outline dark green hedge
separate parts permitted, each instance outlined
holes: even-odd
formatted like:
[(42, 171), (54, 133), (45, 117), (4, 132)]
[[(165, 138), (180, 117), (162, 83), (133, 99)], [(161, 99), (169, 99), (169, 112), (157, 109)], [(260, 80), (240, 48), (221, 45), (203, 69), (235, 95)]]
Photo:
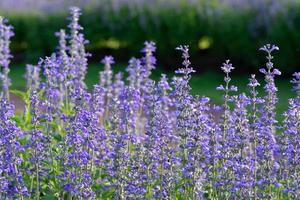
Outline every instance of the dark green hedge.
[[(157, 55), (162, 64), (170, 69), (177, 67), (179, 58), (174, 48), (180, 44), (189, 44), (191, 48), (192, 60), (200, 69), (217, 68), (224, 59), (230, 58), (240, 71), (253, 70), (261, 66), (264, 62), (262, 54), (257, 51), (262, 44), (273, 43), (279, 46), (281, 50), (279, 55), (276, 55), (276, 63), (282, 71), (289, 73), (298, 69), (300, 62), (300, 8), (291, 7), (289, 12), (277, 15), (271, 19), (267, 23), (261, 22), (256, 13), (251, 11), (243, 12), (227, 8), (223, 9), (222, 13), (202, 13), (195, 7), (184, 4), (179, 10), (167, 8), (159, 8), (154, 11), (145, 9), (135, 12), (125, 7), (116, 12), (95, 8), (83, 11), (81, 21), (86, 37), (91, 43), (86, 47), (93, 55), (93, 60), (98, 61), (106, 53), (112, 53), (120, 62), (125, 61), (131, 56), (139, 56), (139, 50), (145, 40), (152, 40), (156, 42), (158, 47)], [(61, 28), (65, 28), (68, 22), (65, 14), (59, 13), (46, 16), (39, 14), (11, 14), (5, 14), (13, 26), (16, 34), (12, 43), (12, 48), (16, 61), (23, 62), (36, 62), (40, 56), (49, 55), (55, 48), (57, 44), (57, 38), (53, 35)], [(201, 48), (199, 48), (199, 40)]]

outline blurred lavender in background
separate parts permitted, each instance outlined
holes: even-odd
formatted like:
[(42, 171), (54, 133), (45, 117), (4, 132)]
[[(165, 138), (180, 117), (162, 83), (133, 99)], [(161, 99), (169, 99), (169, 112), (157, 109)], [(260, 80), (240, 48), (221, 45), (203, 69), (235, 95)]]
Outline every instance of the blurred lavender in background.
[(252, 9), (257, 11), (266, 15), (275, 15), (279, 13), (285, 13), (287, 5), (296, 4), (300, 2), (297, 0), (37, 0), (39, 1), (33, 0), (0, 0), (0, 10), (4, 11), (23, 12), (30, 12), (34, 11), (43, 12), (51, 12), (66, 11), (68, 7), (73, 6), (78, 6), (82, 8), (91, 8), (97, 6), (104, 9), (111, 8), (115, 11), (117, 11), (124, 6), (132, 7), (132, 11), (138, 11), (139, 8), (147, 7), (155, 13), (156, 7), (163, 8), (177, 8), (179, 9), (181, 5), (186, 3), (198, 6), (200, 10), (213, 6), (216, 8), (222, 9), (221, 5), (225, 6), (229, 6), (233, 8), (245, 10)]
[(263, 24), (267, 26), (270, 24), (271, 20), (278, 15), (290, 15), (294, 13), (290, 13), (291, 9), (288, 9), (295, 5), (299, 5), (299, 0), (221, 0), (219, 1), (233, 8), (234, 9), (242, 11), (249, 10), (255, 13), (256, 13), (256, 20), (255, 22), (261, 25)]
[(88, 5), (93, 2), (97, 2), (94, 0), (12, 0), (1, 0), (0, 3), (0, 9), (3, 11), (24, 12), (30, 12), (34, 11), (43, 12), (49, 12), (66, 11), (68, 7), (73, 6), (78, 6), (82, 7)]
[[(299, 4), (299, 0), (37, 0), (0, 0), (0, 12), (5, 12), (24, 13), (33, 12), (41, 14), (48, 14), (58, 12), (66, 12), (70, 6), (76, 6), (85, 9), (91, 10), (95, 9), (107, 12), (112, 12), (116, 15), (120, 14), (121, 9), (125, 7), (130, 10), (129, 17), (134, 16), (146, 10), (154, 16), (156, 12), (161, 12), (165, 9), (171, 9), (178, 13), (185, 10), (181, 8), (184, 5), (194, 6), (198, 12), (199, 17), (212, 17), (210, 16), (216, 17), (220, 16), (229, 9), (238, 12), (250, 11), (254, 13), (255, 17), (254, 23), (258, 25), (263, 25), (268, 26), (273, 18), (279, 15), (292, 15), (290, 8), (294, 5)], [(146, 20), (141, 17), (141, 23)], [(157, 19), (153, 20), (159, 23)]]

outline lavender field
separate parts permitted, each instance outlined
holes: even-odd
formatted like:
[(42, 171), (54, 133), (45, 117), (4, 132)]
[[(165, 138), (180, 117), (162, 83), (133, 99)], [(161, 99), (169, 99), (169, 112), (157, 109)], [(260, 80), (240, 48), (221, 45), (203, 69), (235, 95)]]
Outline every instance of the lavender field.
[[(83, 33), (83, 27), (79, 24), (80, 8), (70, 7), (69, 26), (54, 33), (57, 38), (57, 49), (49, 56), (40, 59), (37, 65), (26, 65), (26, 91), (11, 90), (10, 69), (11, 56), (10, 43), (14, 35), (13, 28), (5, 17), (0, 17), (0, 81), (1, 85), (0, 102), (0, 200), (17, 199), (74, 199), (118, 199), (122, 200), (139, 199), (201, 200), (246, 199), (264, 199), (285, 200), (300, 199), (300, 72), (293, 73), (291, 93), (295, 96), (290, 99), (280, 122), (277, 117), (278, 90), (274, 80), (281, 75), (274, 62), (274, 54), (280, 56), (279, 46), (269, 44), (263, 45), (258, 51), (265, 56), (265, 62), (257, 73), (264, 77), (264, 82), (259, 82), (254, 74), (249, 75), (248, 89), (244, 92), (232, 84), (231, 75), (235, 67), (229, 60), (225, 60), (220, 69), (224, 76), (224, 82), (215, 88), (223, 98), (222, 105), (217, 105), (205, 96), (192, 95), (190, 84), (191, 76), (196, 72), (190, 60), (189, 46), (183, 45), (176, 47), (182, 60), (181, 67), (175, 70), (175, 74), (171, 79), (162, 73), (158, 81), (152, 80), (151, 75), (156, 68), (156, 44), (151, 41), (146, 41), (139, 57), (130, 58), (125, 73), (114, 73), (115, 58), (107, 54), (101, 62), (105, 69), (99, 73), (98, 83), (89, 91), (85, 82), (90, 54), (85, 47), (88, 43)], [(25, 105), (25, 112), (14, 112), (14, 106), (11, 102), (11, 95), (19, 96)]]

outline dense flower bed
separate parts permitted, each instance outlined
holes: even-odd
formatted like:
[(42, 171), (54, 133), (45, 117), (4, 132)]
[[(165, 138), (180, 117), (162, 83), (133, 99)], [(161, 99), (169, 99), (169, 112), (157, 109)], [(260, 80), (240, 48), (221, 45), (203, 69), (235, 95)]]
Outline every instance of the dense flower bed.
[[(190, 93), (189, 81), (194, 71), (189, 60), (188, 46), (181, 46), (176, 49), (182, 52), (183, 68), (176, 70), (176, 75), (170, 80), (163, 74), (158, 82), (151, 80), (150, 76), (156, 62), (154, 55), (156, 48), (154, 42), (145, 42), (142, 58), (131, 58), (127, 70), (129, 76), (125, 79), (121, 73), (114, 74), (111, 68), (115, 61), (110, 55), (101, 60), (105, 67), (100, 74), (99, 82), (91, 92), (87, 90), (84, 82), (87, 66), (88, 54), (84, 47), (87, 42), (81, 32), (82, 28), (78, 23), (80, 12), (79, 8), (72, 8), (68, 33), (63, 30), (57, 33), (59, 40), (58, 50), (49, 57), (41, 59), (37, 66), (28, 65), (26, 74), (27, 84), (27, 92), (11, 91), (21, 96), (26, 104), (24, 113), (15, 115), (13, 111), (14, 107), (9, 101), (9, 61), (11, 57), (9, 47), (10, 39), (13, 35), (12, 29), (4, 18), (0, 18), (0, 63), (1, 67), (0, 134), (0, 199), (235, 199), (300, 199), (300, 73), (295, 73), (292, 82), (298, 95), (289, 101), (289, 106), (282, 124), (276, 121), (277, 88), (273, 79), (281, 73), (273, 65), (272, 51), (280, 50), (277, 46), (267, 44), (260, 49), (267, 55), (266, 66), (259, 71), (265, 76), (265, 95), (259, 95), (256, 89), (260, 85), (253, 75), (249, 78), (249, 93), (237, 93), (238, 88), (230, 83), (230, 73), (234, 68), (228, 59), (221, 68), (225, 75), (224, 84), (217, 87), (223, 94), (225, 103), (221, 106), (213, 106), (207, 97), (193, 96)], [(220, 110), (223, 114), (220, 120), (212, 114), (214, 110)], [(45, 78), (40, 78), (40, 71), (42, 70)]]

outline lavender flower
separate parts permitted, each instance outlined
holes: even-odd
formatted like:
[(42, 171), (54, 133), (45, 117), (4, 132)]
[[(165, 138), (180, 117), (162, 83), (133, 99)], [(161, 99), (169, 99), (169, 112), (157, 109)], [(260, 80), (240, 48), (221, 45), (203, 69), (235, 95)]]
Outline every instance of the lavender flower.
[(59, 39), (59, 47), (58, 45), (59, 55), (60, 57), (64, 57), (67, 56), (67, 48), (66, 33), (64, 29), (62, 29), (57, 33), (56, 34), (56, 35)]
[(71, 14), (69, 27), (70, 29), (70, 41), (69, 39), (70, 47), (69, 46), (68, 51), (70, 58), (69, 60), (70, 64), (70, 73), (71, 79), (76, 89), (77, 86), (84, 88), (86, 87), (84, 81), (85, 76), (87, 68), (87, 57), (91, 55), (85, 51), (85, 46), (88, 42), (89, 41), (85, 40), (83, 34), (79, 32), (83, 29), (79, 24), (80, 9), (76, 7), (71, 7), (70, 10)]
[(119, 96), (120, 92), (124, 89), (125, 84), (123, 80), (123, 73), (121, 72), (117, 72), (119, 73), (115, 74), (113, 86), (113, 95), (115, 96)]
[(190, 194), (189, 193), (189, 188), (194, 188), (195, 184), (192, 178), (195, 170), (193, 162), (193, 157), (195, 149), (193, 143), (193, 134), (194, 130), (193, 126), (195, 118), (194, 113), (195, 113), (194, 102), (194, 97), (189, 93), (190, 89), (189, 83), (190, 77), (191, 79), (190, 73), (194, 72), (193, 68), (190, 67), (190, 64), (188, 50), (188, 46), (181, 46), (176, 49), (182, 51), (183, 64), (185, 68), (182, 68), (174, 72), (179, 74), (183, 74), (183, 77), (174, 77), (172, 84), (173, 84), (175, 89), (172, 95), (175, 99), (176, 117), (177, 118), (175, 127), (177, 133), (180, 138), (179, 145), (179, 150), (180, 154), (179, 158), (181, 163), (181, 180), (183, 183), (180, 188), (183, 198), (187, 198)]
[(125, 71), (127, 71), (129, 75), (127, 79), (128, 80), (131, 87), (135, 87), (136, 89), (140, 89), (143, 81), (142, 72), (143, 74), (143, 67), (141, 62), (140, 59), (132, 58), (131, 58), (129, 62), (129, 64)]
[(181, 68), (175, 71), (175, 73), (180, 74), (185, 74), (183, 75), (187, 76), (191, 73), (194, 73), (195, 71), (196, 70), (192, 70), (194, 69), (189, 67), (191, 63), (189, 60), (189, 46), (185, 45), (184, 46), (180, 46), (175, 49), (181, 51), (182, 51), (182, 58), (184, 59), (182, 63), (185, 68)]
[(105, 56), (104, 59), (102, 59), (101, 63), (104, 64), (104, 70), (98, 74), (100, 74), (100, 86), (104, 88), (105, 90), (105, 106), (106, 104), (105, 112), (105, 116), (103, 117), (107, 118), (108, 116), (108, 106), (110, 103), (113, 93), (113, 84), (112, 86), (113, 78), (113, 72), (111, 68), (111, 65), (114, 64), (114, 60), (112, 56)]
[(226, 169), (227, 176), (228, 186), (226, 186), (231, 193), (231, 198), (250, 198), (254, 195), (252, 190), (254, 183), (253, 177), (254, 173), (253, 152), (251, 148), (251, 136), (250, 125), (249, 121), (247, 117), (247, 107), (250, 103), (250, 99), (244, 94), (239, 95), (234, 97), (235, 107), (232, 113), (230, 124), (227, 134), (228, 134), (226, 142), (225, 147), (228, 152), (228, 156), (224, 164), (224, 168)]
[(10, 39), (14, 34), (12, 31), (12, 26), (8, 25), (7, 24), (7, 20), (1, 16), (0, 17), (0, 67), (1, 65), (0, 78), (2, 87), (2, 91), (1, 96), (4, 98), (9, 99), (9, 87), (11, 83), (9, 78), (8, 75), (10, 70), (9, 69), (10, 60), (12, 56), (10, 55), (10, 51), (9, 47), (10, 43)]
[(218, 175), (215, 177), (215, 186), (219, 192), (218, 197), (221, 198), (228, 198), (228, 192), (232, 186), (230, 180), (233, 177), (230, 177), (230, 168), (233, 166), (230, 166), (231, 162), (230, 161), (230, 149), (231, 149), (230, 145), (226, 142), (231, 140), (229, 138), (235, 133), (230, 130), (230, 125), (234, 119), (232, 113), (232, 111), (229, 104), (235, 97), (230, 94), (237, 91), (237, 87), (233, 85), (230, 85), (231, 79), (229, 75), (234, 68), (230, 62), (230, 60), (226, 60), (221, 67), (221, 69), (225, 74), (224, 80), (225, 84), (218, 87), (216, 89), (224, 92), (223, 98), (224, 100), (223, 108), (224, 106), (224, 112), (222, 115), (222, 122), (220, 122), (219, 127), (215, 133), (216, 153), (217, 154), (215, 162), (216, 162), (215, 170), (216, 170)]
[(93, 96), (93, 108), (95, 112), (96, 116), (97, 114), (102, 125), (104, 125), (104, 121), (105, 105), (105, 89), (99, 85), (94, 85)]
[(31, 91), (38, 90), (40, 86), (40, 65), (28, 65), (30, 64), (26, 65), (26, 72), (25, 76), (27, 83), (27, 90)]
[[(277, 101), (277, 94), (276, 96), (277, 89), (275, 85), (274, 78), (276, 75), (280, 75), (279, 70), (273, 69), (273, 65), (272, 61), (273, 57), (271, 54), (274, 50), (279, 50), (279, 48), (273, 45), (268, 44), (259, 49), (267, 53), (266, 59), (267, 57), (266, 69), (263, 68), (259, 71), (265, 75), (265, 80), (266, 84), (264, 87), (266, 94), (264, 98), (265, 103), (264, 104), (260, 111), (261, 117), (260, 117), (258, 134), (257, 137), (258, 141), (256, 153), (257, 153), (259, 168), (257, 175), (258, 181), (258, 186), (261, 190), (260, 197), (272, 198), (272, 194), (271, 191), (272, 185), (277, 185), (276, 177), (275, 174), (278, 169), (278, 162), (276, 161), (276, 157), (279, 151), (276, 140), (276, 129), (277, 123), (276, 118), (276, 113), (275, 109)], [(269, 191), (263, 194), (264, 193), (261, 192), (265, 190)]]
[(231, 97), (230, 93), (232, 92), (236, 92), (237, 91), (237, 87), (233, 85), (230, 85), (230, 83), (231, 79), (229, 75), (234, 68), (230, 62), (230, 60), (226, 60), (226, 61), (221, 67), (222, 70), (225, 74), (224, 80), (225, 84), (218, 87), (217, 86), (217, 90), (224, 91), (224, 110), (222, 126), (223, 131), (222, 129), (223, 134), (222, 138), (222, 142), (223, 144), (226, 140), (226, 136), (228, 129), (228, 122), (230, 119), (230, 112), (231, 114), (229, 103), (232, 100)]
[(153, 184), (153, 196), (156, 198), (160, 198), (164, 199), (172, 197), (172, 193), (176, 190), (175, 189), (178, 179), (176, 176), (178, 172), (178, 162), (177, 155), (178, 150), (175, 145), (179, 142), (179, 138), (176, 135), (173, 128), (175, 124), (176, 115), (174, 111), (171, 111), (171, 107), (173, 106), (173, 100), (169, 97), (169, 92), (171, 88), (165, 75), (162, 76), (155, 89), (153, 92), (153, 120), (151, 120), (149, 130), (148, 128), (146, 134), (145, 143), (146, 151), (144, 155), (147, 162), (148, 169), (151, 170), (151, 174), (149, 174), (149, 178)]
[(252, 194), (254, 198), (258, 198), (257, 195), (257, 171), (258, 169), (257, 164), (258, 166), (257, 159), (257, 145), (258, 141), (259, 121), (259, 110), (258, 106), (264, 102), (263, 98), (258, 97), (257, 87), (261, 85), (259, 83), (256, 79), (255, 74), (252, 74), (250, 79), (249, 77), (249, 81), (248, 86), (250, 88), (251, 100), (250, 98), (251, 104), (251, 114), (250, 121), (251, 137), (250, 135), (251, 150), (253, 153), (253, 174), (254, 178), (253, 183), (253, 194)]
[(114, 60), (112, 56), (105, 56), (101, 62), (103, 65), (104, 63), (104, 69), (100, 74), (99, 81), (100, 79), (100, 85), (105, 88), (108, 92), (109, 93), (111, 92), (112, 88), (110, 88), (112, 84), (112, 81), (113, 73), (111, 69), (111, 65), (114, 64)]
[[(282, 138), (281, 136), (282, 142), (282, 148), (281, 146), (282, 154), (282, 158), (283, 162), (281, 163), (282, 173), (282, 179), (285, 180), (285, 187), (284, 192), (288, 193), (289, 197), (293, 199), (297, 199), (300, 195), (299, 190), (299, 161), (300, 149), (299, 147), (300, 139), (299, 135), (300, 131), (299, 119), (300, 115), (299, 109), (300, 105), (299, 95), (296, 98), (289, 99), (289, 105), (288, 109), (284, 114), (285, 119), (284, 122), (284, 132)], [(294, 77), (291, 82), (294, 84), (294, 89), (298, 95), (300, 90), (299, 84), (300, 80), (299, 82), (300, 74), (295, 72), (293, 75)]]
[(46, 99), (44, 102), (44, 107), (46, 111), (46, 118), (48, 121), (52, 121), (52, 118), (59, 114), (64, 95), (62, 88), (64, 81), (64, 75), (62, 70), (60, 67), (60, 61), (56, 56), (54, 53), (51, 57), (47, 57), (45, 60), (41, 60), (40, 64), (43, 64), (44, 70), (44, 74), (46, 78), (46, 83), (42, 84), (45, 90), (44, 96), (45, 94)]
[[(103, 139), (103, 133), (101, 129), (97, 127), (98, 122), (97, 115), (94, 115), (94, 113), (86, 109), (79, 108), (76, 114), (72, 120), (70, 125), (67, 129), (66, 143), (67, 147), (67, 152), (66, 159), (64, 162), (64, 172), (62, 177), (64, 185), (64, 190), (69, 191), (71, 196), (82, 198), (93, 198), (95, 194), (92, 188), (94, 181), (92, 177), (91, 170), (93, 166), (96, 162), (95, 157), (95, 153), (99, 152), (98, 150), (99, 146), (98, 145)], [(89, 95), (82, 101), (91, 101)]]
[(155, 70), (156, 59), (153, 55), (153, 54), (156, 50), (156, 47), (154, 42), (150, 41), (151, 42), (146, 41), (144, 44), (145, 46), (142, 50), (142, 51), (145, 55), (142, 59), (143, 65), (144, 67), (143, 72), (143, 76), (146, 80), (151, 74), (151, 72), (154, 68)]
[(69, 52), (71, 57), (75, 58), (77, 55), (79, 50), (78, 47), (78, 43), (77, 43), (79, 31), (83, 29), (79, 24), (79, 20), (80, 14), (81, 16), (80, 9), (77, 7), (71, 7), (70, 10), (71, 15), (70, 19), (70, 23), (68, 27), (70, 28), (71, 33), (70, 38), (71, 36), (70, 42), (71, 48), (70, 46)]
[(291, 83), (295, 84), (294, 85), (293, 89), (297, 92), (298, 98), (300, 95), (300, 72), (295, 72), (293, 75), (294, 77), (291, 82)]
[[(113, 73), (111, 66), (115, 62), (111, 56), (106, 56), (102, 61), (104, 68), (100, 73), (99, 84), (95, 85), (91, 93), (87, 90), (83, 81), (86, 73), (88, 53), (83, 49), (86, 43), (79, 24), (80, 9), (71, 8), (70, 34), (62, 30), (57, 34), (59, 38), (58, 51), (50, 56), (40, 60), (37, 66), (27, 65), (27, 93), (18, 93), (26, 97), (27, 109), (25, 113), (14, 115), (13, 106), (8, 100), (8, 68), (10, 56), (8, 45), (12, 35), (10, 26), (0, 17), (0, 52), (1, 78), (3, 90), (0, 100), (0, 199), (48, 198), (67, 199), (299, 199), (300, 157), (300, 72), (295, 73), (292, 82), (297, 95), (289, 100), (289, 106), (284, 115), (282, 126), (276, 120), (277, 89), (274, 78), (281, 72), (274, 68), (272, 53), (280, 48), (273, 45), (266, 45), (259, 49), (267, 53), (266, 68), (259, 69), (265, 78), (265, 96), (261, 97), (258, 92), (259, 83), (254, 74), (250, 77), (248, 85), (250, 92), (249, 96), (243, 93), (234, 95), (238, 88), (231, 84), (230, 74), (234, 68), (228, 59), (221, 67), (225, 75), (223, 84), (216, 88), (223, 92), (224, 101), (223, 106), (213, 105), (209, 98), (192, 95), (190, 86), (191, 74), (195, 72), (191, 65), (188, 45), (176, 48), (182, 52), (183, 67), (175, 71), (176, 75), (170, 84), (166, 75), (162, 75), (159, 81), (151, 80), (150, 75), (156, 64), (154, 54), (156, 47), (153, 42), (145, 42), (143, 50), (144, 55), (141, 59), (132, 58), (126, 70), (129, 75), (126, 83), (122, 73)], [(45, 80), (39, 77), (41, 67), (44, 71)], [(214, 110), (222, 114), (222, 119), (215, 116)]]
[(1, 119), (0, 122), (0, 159), (0, 184), (0, 195), (2, 199), (7, 199), (20, 198), (28, 196), (28, 190), (24, 182), (21, 166), (23, 160), (21, 154), (24, 150), (24, 146), (18, 140), (25, 136), (23, 132), (20, 128), (18, 128), (12, 119), (14, 106), (3, 99), (0, 102), (1, 107), (0, 112)]
[(300, 197), (299, 188), (299, 159), (300, 151), (299, 144), (300, 140), (299, 133), (300, 133), (299, 118), (300, 117), (299, 110), (300, 103), (298, 99), (289, 99), (289, 106), (288, 110), (284, 114), (285, 118), (284, 123), (284, 132), (282, 138), (282, 161), (281, 166), (282, 172), (281, 177), (285, 182), (285, 187), (284, 192), (288, 193), (292, 199), (296, 199)]

